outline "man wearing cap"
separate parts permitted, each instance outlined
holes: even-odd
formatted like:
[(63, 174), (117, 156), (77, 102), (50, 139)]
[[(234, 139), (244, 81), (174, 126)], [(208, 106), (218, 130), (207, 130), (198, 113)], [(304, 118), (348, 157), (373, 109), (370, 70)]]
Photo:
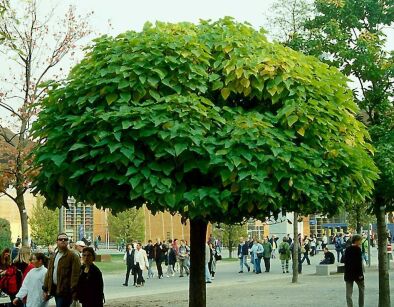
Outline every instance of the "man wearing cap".
[(68, 249), (68, 236), (64, 233), (60, 233), (57, 238), (57, 252), (51, 257), (48, 268), (43, 287), (44, 297), (47, 301), (50, 296), (55, 296), (56, 307), (69, 307), (74, 300), (76, 300), (76, 293), (80, 270), (80, 259), (75, 253)]
[(82, 252), (84, 247), (86, 247), (85, 243), (82, 241), (77, 241), (74, 245), (74, 250), (77, 255), (80, 259), (82, 265)]

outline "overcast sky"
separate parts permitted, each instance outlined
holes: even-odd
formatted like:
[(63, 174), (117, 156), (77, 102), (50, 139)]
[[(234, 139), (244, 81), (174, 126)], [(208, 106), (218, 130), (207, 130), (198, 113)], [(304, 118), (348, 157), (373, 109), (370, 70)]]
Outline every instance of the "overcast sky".
[[(65, 2), (73, 3), (81, 12), (95, 11), (94, 16), (92, 18), (92, 25), (94, 29), (104, 33), (118, 34), (130, 29), (137, 30), (141, 30), (143, 25), (147, 21), (154, 22), (157, 20), (161, 21), (176, 22), (185, 21), (198, 22), (199, 19), (211, 19), (215, 20), (225, 16), (231, 16), (240, 21), (247, 21), (256, 27), (261, 27), (264, 22), (265, 15), (274, 0), (166, 0), (113, 0), (109, 1), (99, 0), (70, 0)], [(108, 30), (108, 20), (111, 20), (113, 30)]]

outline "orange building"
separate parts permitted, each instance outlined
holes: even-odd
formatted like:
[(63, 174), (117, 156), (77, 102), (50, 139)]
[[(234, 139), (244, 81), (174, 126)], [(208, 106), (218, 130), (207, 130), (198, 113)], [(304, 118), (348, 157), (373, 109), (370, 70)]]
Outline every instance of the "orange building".
[[(92, 241), (96, 236), (100, 235), (104, 243), (108, 235), (110, 242), (114, 241), (108, 233), (107, 218), (108, 211), (100, 209), (90, 205), (76, 205), (70, 202), (70, 209), (65, 209), (63, 214), (64, 222), (64, 228), (66, 232), (75, 242), (79, 237), (79, 233), (82, 232), (86, 238), (91, 237)], [(145, 225), (145, 241), (152, 239), (153, 242), (157, 238), (164, 240), (172, 238), (183, 239), (190, 241), (190, 223), (187, 221), (186, 225), (182, 224), (180, 215), (172, 215), (168, 212), (152, 214), (148, 209), (144, 207)], [(8, 197), (0, 197), (0, 218), (4, 218), (10, 222), (11, 230), (11, 238), (14, 243), (19, 235), (21, 237), (21, 227), (19, 213), (17, 206)], [(29, 217), (36, 199), (32, 194), (26, 192), (25, 196), (26, 210)], [(211, 232), (212, 226), (208, 227), (207, 235)], [(29, 227), (29, 235), (30, 233), (30, 225)]]

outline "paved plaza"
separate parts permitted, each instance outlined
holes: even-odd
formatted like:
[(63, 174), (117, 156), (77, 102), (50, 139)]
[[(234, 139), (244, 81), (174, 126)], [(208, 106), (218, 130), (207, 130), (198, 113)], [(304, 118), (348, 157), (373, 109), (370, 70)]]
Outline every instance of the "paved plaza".
[[(316, 257), (310, 257), (312, 265), (303, 264), (303, 272), (299, 277), (299, 283), (291, 284), (291, 273), (283, 275), (279, 259), (272, 260), (270, 273), (255, 274), (251, 272), (240, 274), (238, 261), (220, 261), (217, 265), (217, 272), (212, 284), (207, 284), (207, 306), (223, 307), (232, 306), (240, 307), (257, 306), (318, 306), (341, 307), (346, 306), (345, 295), (345, 285), (343, 279), (343, 274), (335, 274), (328, 276), (315, 276), (315, 265), (324, 257), (321, 251)], [(169, 307), (188, 306), (188, 277), (178, 278), (179, 274), (173, 277), (160, 279), (156, 277), (152, 279), (147, 279), (144, 287), (137, 288), (132, 286), (124, 287), (124, 272), (113, 274), (104, 274), (106, 306), (113, 307), (140, 306), (161, 306)], [(378, 283), (377, 256), (376, 250), (373, 250), (372, 266), (366, 268), (365, 279), (366, 288), (365, 307), (371, 307), (377, 306), (378, 292)], [(394, 264), (392, 260), (391, 265), (390, 284), (394, 291)], [(354, 302), (357, 307), (357, 287), (355, 284), (354, 293)], [(54, 306), (53, 299), (49, 306)]]
[[(328, 276), (315, 276), (315, 265), (324, 257), (321, 251), (317, 256), (311, 257), (311, 265), (303, 264), (303, 272), (299, 277), (299, 283), (291, 284), (291, 274), (282, 274), (280, 260), (273, 258), (270, 273), (264, 273), (257, 275), (251, 272), (242, 274), (238, 273), (239, 269), (238, 261), (224, 261), (218, 262), (216, 275), (213, 283), (207, 285), (207, 306), (318, 306), (342, 307), (346, 306), (345, 295), (345, 285), (343, 279), (343, 274), (336, 274)], [(125, 306), (188, 306), (188, 281), (186, 277), (180, 279), (177, 274), (175, 277), (161, 279), (155, 278), (146, 280), (145, 286), (140, 288), (120, 286), (124, 280), (124, 274), (113, 275), (109, 274), (104, 277), (107, 302), (106, 306), (118, 307)], [(365, 307), (377, 306), (378, 290), (377, 252), (373, 249), (372, 258), (372, 266), (366, 269), (366, 294)], [(394, 291), (394, 277), (392, 272), (390, 276), (390, 284)], [(357, 307), (357, 286), (355, 285), (354, 303)]]

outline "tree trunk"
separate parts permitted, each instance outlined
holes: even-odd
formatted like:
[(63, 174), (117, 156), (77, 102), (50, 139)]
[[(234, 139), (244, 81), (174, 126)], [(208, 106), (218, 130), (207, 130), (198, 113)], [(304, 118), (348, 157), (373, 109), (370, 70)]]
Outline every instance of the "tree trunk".
[(197, 220), (190, 220), (190, 268), (189, 291), (189, 307), (202, 307), (206, 306), (206, 287), (205, 280), (206, 282), (205, 273), (205, 252), (206, 236), (207, 224), (205, 221)]
[(17, 190), (16, 203), (18, 208), (20, 217), (21, 225), (21, 234), (22, 246), (29, 246), (28, 241), (28, 220), (27, 215), (24, 198), (24, 193), (18, 189)]
[(391, 305), (390, 300), (390, 296), (389, 273), (389, 263), (387, 253), (387, 233), (385, 217), (385, 207), (380, 205), (383, 205), (383, 199), (377, 198), (376, 201), (376, 210), (377, 224), (378, 246), (378, 257), (379, 279), (379, 307), (385, 307)]
[(359, 207), (357, 207), (356, 224), (356, 232), (359, 234), (361, 234), (361, 227), (362, 229), (361, 220), (361, 215), (362, 213)]
[(231, 259), (232, 258), (233, 246), (233, 241), (229, 241), (229, 247), (228, 245), (229, 251), (229, 258)]
[(298, 281), (298, 250), (299, 246), (298, 235), (298, 213), (294, 212), (293, 227), (293, 233), (294, 231), (293, 239), (293, 245), (292, 258), (293, 270), (292, 283), (297, 283)]

